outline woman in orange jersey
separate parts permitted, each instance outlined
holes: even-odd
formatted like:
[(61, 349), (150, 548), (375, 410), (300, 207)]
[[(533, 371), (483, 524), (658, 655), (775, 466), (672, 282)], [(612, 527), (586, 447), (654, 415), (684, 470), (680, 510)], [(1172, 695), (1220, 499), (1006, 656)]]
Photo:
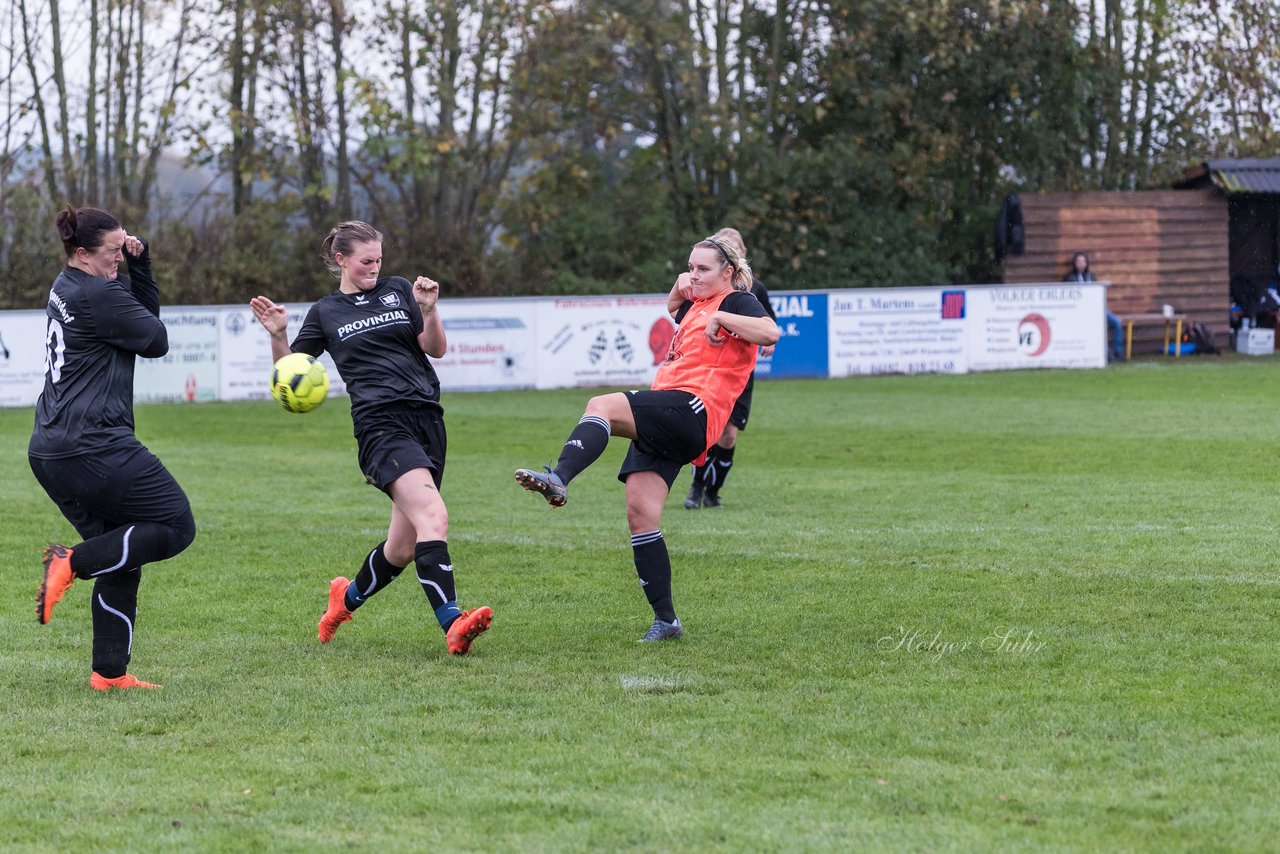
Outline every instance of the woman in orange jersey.
[(688, 260), (689, 272), (677, 281), (670, 294), (677, 331), (649, 390), (612, 393), (591, 398), (580, 421), (568, 437), (555, 467), (541, 472), (519, 468), (514, 479), (524, 488), (542, 494), (554, 508), (567, 504), (567, 483), (602, 455), (612, 434), (632, 440), (618, 477), (626, 486), (627, 513), (636, 570), (654, 614), (654, 622), (641, 641), (653, 642), (682, 637), (683, 627), (675, 612), (671, 592), (671, 566), (660, 528), (662, 511), (672, 485), (683, 465), (703, 463), (708, 448), (720, 437), (734, 405), (754, 370), (759, 347), (777, 343), (778, 327), (750, 291), (752, 276), (748, 263), (730, 241), (711, 236), (693, 246)]

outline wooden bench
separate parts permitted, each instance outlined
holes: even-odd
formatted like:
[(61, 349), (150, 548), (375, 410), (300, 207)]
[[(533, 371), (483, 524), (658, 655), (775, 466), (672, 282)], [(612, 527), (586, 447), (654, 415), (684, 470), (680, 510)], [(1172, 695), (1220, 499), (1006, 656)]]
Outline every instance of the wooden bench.
[(1172, 355), (1176, 358), (1180, 358), (1181, 354), (1182, 332), (1186, 315), (1179, 314), (1166, 315), (1162, 313), (1153, 313), (1149, 314), (1121, 315), (1120, 319), (1125, 331), (1125, 357), (1127, 362), (1132, 359), (1133, 328), (1135, 324), (1147, 324), (1164, 323), (1162, 354), (1169, 355), (1170, 351), (1169, 345), (1171, 332), (1175, 346)]

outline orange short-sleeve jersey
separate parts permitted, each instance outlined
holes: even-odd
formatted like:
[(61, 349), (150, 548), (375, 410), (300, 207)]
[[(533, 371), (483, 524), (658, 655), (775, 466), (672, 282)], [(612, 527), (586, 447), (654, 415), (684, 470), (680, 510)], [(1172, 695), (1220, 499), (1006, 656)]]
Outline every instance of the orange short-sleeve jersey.
[(656, 374), (651, 387), (655, 390), (682, 390), (697, 395), (703, 402), (707, 416), (707, 448), (716, 442), (728, 420), (735, 402), (745, 387), (756, 365), (758, 346), (722, 330), (723, 346), (713, 346), (705, 337), (705, 329), (711, 317), (733, 291), (702, 300), (695, 300), (682, 318), (667, 354)]

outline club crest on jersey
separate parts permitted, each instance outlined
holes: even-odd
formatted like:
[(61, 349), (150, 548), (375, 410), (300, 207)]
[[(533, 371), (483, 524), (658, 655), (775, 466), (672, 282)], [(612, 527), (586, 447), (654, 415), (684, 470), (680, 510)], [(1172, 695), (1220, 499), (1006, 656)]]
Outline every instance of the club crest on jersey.
[(394, 292), (380, 296), (380, 301), (388, 307), (396, 307), (400, 305), (400, 298), (399, 294)]
[(362, 293), (358, 294), (353, 302), (357, 305), (364, 305), (368, 303), (367, 297)]

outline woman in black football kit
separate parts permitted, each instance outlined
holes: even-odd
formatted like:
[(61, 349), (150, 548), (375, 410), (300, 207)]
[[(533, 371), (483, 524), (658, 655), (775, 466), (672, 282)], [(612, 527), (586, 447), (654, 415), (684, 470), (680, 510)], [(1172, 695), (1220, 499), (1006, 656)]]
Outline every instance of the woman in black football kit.
[[(127, 673), (136, 620), (141, 565), (167, 559), (183, 551), (195, 538), (195, 525), (188, 499), (172, 476), (134, 435), (133, 382), (136, 357), (157, 358), (168, 352), (167, 332), (159, 317), (159, 297), (146, 241), (128, 234), (108, 211), (69, 206), (57, 215), (56, 224), (67, 261), (51, 288), (47, 310), (45, 384), (36, 406), (35, 424), (29, 447), (29, 461), (36, 479), (85, 541), (73, 547), (51, 544), (43, 554), (43, 572), (36, 599), (37, 620), (43, 625), (75, 578), (94, 579), (91, 606), (93, 631), (91, 688), (158, 688)], [(119, 279), (119, 263), (127, 257), (128, 277)]]
[(367, 481), (388, 494), (393, 504), (387, 538), (368, 554), (354, 578), (336, 577), (330, 583), (328, 606), (318, 625), (319, 640), (326, 644), (359, 606), (397, 577), (410, 561), (444, 632), (449, 653), (465, 655), (474, 639), (489, 628), (493, 611), (487, 606), (462, 612), (456, 601), (453, 565), (447, 547), (448, 512), (439, 490), (445, 468), (446, 438), (438, 379), (428, 357), (442, 358), (448, 344), (436, 306), (440, 285), (429, 278), (378, 277), (382, 262), (382, 235), (367, 223), (350, 220), (333, 228), (322, 245), (326, 266), (341, 280), (338, 290), (313, 304), (291, 346), (287, 336), (288, 311), (265, 297), (254, 297), (249, 305), (270, 336), (274, 360), (296, 351), (315, 356), (330, 352), (349, 393), (360, 467)]

